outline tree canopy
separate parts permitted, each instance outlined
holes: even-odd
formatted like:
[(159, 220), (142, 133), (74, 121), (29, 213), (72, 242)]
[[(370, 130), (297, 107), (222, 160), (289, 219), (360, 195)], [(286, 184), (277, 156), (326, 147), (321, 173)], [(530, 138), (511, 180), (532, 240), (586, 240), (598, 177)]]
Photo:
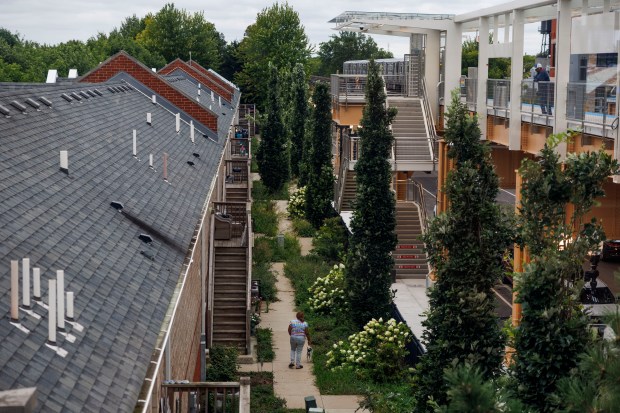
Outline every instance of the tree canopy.
[(297, 12), (287, 3), (281, 4), (276, 2), (270, 7), (265, 8), (258, 14), (255, 22), (246, 28), (245, 35), (237, 50), (237, 55), (242, 68), (240, 72), (235, 73), (235, 82), (242, 88), (246, 100), (257, 104), (260, 110), (264, 109), (266, 101), (264, 92), (268, 86), (268, 67), (269, 61), (282, 72), (290, 73), (297, 63), (307, 64), (311, 51), (307, 35)]
[(327, 76), (342, 71), (344, 61), (351, 60), (373, 59), (388, 58), (394, 57), (392, 53), (383, 49), (379, 48), (374, 39), (358, 32), (348, 32), (344, 31), (337, 35), (332, 35), (329, 41), (320, 43), (318, 54), (320, 61), (317, 74), (321, 76)]

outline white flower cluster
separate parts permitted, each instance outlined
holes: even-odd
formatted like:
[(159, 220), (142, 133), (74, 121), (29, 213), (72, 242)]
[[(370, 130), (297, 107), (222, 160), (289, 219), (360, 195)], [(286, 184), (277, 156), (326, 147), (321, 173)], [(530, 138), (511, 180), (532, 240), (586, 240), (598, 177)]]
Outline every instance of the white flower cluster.
[(305, 218), (305, 207), (306, 187), (301, 187), (291, 194), (288, 201), (287, 212), (291, 218)]
[(333, 369), (349, 367), (359, 369), (389, 371), (403, 371), (405, 367), (404, 358), (406, 354), (405, 346), (411, 339), (410, 329), (403, 323), (397, 323), (393, 318), (385, 322), (380, 317), (378, 321), (373, 319), (366, 324), (361, 332), (349, 336), (348, 342), (340, 341), (332, 345), (333, 349), (327, 353), (327, 366)]
[(345, 308), (347, 304), (344, 288), (344, 264), (336, 264), (326, 276), (317, 278), (314, 284), (308, 290), (311, 295), (309, 299), (309, 305), (314, 311), (325, 314), (335, 313)]

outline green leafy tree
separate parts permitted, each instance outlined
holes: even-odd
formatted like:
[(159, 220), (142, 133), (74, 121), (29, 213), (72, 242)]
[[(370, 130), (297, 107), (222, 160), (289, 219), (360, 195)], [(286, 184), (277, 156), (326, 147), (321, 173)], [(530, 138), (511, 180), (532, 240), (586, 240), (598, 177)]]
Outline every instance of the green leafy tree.
[(523, 403), (540, 412), (551, 412), (558, 408), (560, 402), (554, 395), (559, 380), (568, 376), (571, 370), (577, 366), (579, 354), (583, 353), (589, 345), (588, 320), (578, 301), (582, 265), (589, 252), (597, 249), (604, 236), (603, 230), (594, 218), (587, 223), (583, 218), (595, 203), (595, 199), (604, 195), (602, 186), (607, 177), (617, 172), (619, 164), (603, 151), (569, 154), (563, 164), (555, 149), (559, 143), (571, 139), (571, 133), (561, 133), (550, 137), (542, 150), (538, 161), (524, 160), (519, 170), (523, 180), (521, 192), (520, 223), (522, 246), (528, 248), (531, 261), (519, 278), (515, 288), (518, 293), (517, 302), (522, 304), (522, 319), (514, 334), (514, 347), (516, 351), (512, 368), (515, 393)]
[(333, 215), (333, 209), (331, 205), (333, 198), (333, 187), (334, 179), (331, 161), (331, 127), (332, 123), (331, 112), (331, 98), (328, 84), (320, 82), (315, 85), (313, 96), (314, 109), (312, 119), (312, 126), (311, 157), (309, 167), (309, 178), (306, 195), (306, 217), (318, 230), (325, 219)]
[(278, 68), (269, 63), (269, 82), (267, 90), (267, 106), (262, 128), (261, 141), (257, 151), (257, 159), (259, 171), (261, 179), (270, 192), (274, 193), (282, 189), (289, 178), (290, 173), (289, 162), (289, 152), (287, 138), (287, 132), (283, 120), (283, 110), (281, 100)]
[(430, 308), (423, 324), (426, 328), (423, 336), (427, 350), (418, 367), (417, 382), (418, 413), (432, 411), (428, 404), (429, 398), (440, 404), (445, 403), (447, 387), (443, 369), (463, 363), (468, 363), (477, 368), (486, 379), (497, 376), (503, 359), (504, 338), (498, 326), (494, 305), (493, 285), (503, 276), (501, 257), (511, 241), (510, 220), (495, 202), (499, 189), (499, 182), (493, 166), (489, 146), (480, 139), (480, 134), (477, 118), (470, 116), (467, 106), (460, 102), (458, 94), (453, 93), (451, 104), (447, 113), (447, 124), (445, 139), (449, 146), (448, 157), (455, 162), (455, 169), (448, 174), (445, 189), (449, 202), (449, 209), (431, 222), (429, 230), (423, 237), (430, 263), (435, 270), (437, 278), (435, 285), (428, 292)]
[(366, 103), (361, 121), (361, 151), (359, 159), (356, 164), (357, 198), (351, 224), (352, 233), (347, 261), (345, 276), (354, 322), (361, 327), (373, 318), (388, 318), (392, 298), (391, 285), (391, 271), (394, 264), (391, 253), (396, 246), (395, 223), (395, 197), (390, 187), (391, 181), (391, 166), (389, 161), (393, 139), (389, 126), (396, 114), (395, 108), (385, 109), (386, 95), (384, 91), (384, 84), (379, 72), (379, 67), (372, 59), (368, 66), (367, 86), (365, 99)]
[[(179, 10), (172, 3), (168, 3), (155, 14), (148, 14), (144, 19), (144, 29), (136, 35), (136, 41), (152, 52), (160, 54), (168, 63), (178, 58), (189, 60), (191, 52), (191, 58), (204, 66), (218, 70), (221, 63), (221, 59), (225, 46), (225, 42), (222, 35), (217, 31), (212, 23), (206, 21), (202, 12), (192, 14), (183, 9)], [(131, 29), (127, 26), (127, 31), (131, 33)]]
[(378, 47), (373, 38), (358, 32), (350, 32), (344, 31), (336, 35), (331, 35), (329, 41), (320, 43), (318, 54), (320, 61), (320, 65), (316, 74), (323, 76), (328, 76), (336, 73), (342, 70), (344, 62), (350, 60), (371, 59), (392, 58), (393, 54), (390, 52)]
[(225, 46), (224, 51), (222, 58), (222, 64), (218, 73), (230, 81), (233, 81), (235, 72), (241, 72), (242, 68), (241, 63), (239, 59), (237, 50), (239, 45), (238, 41), (234, 40)]
[(308, 89), (303, 64), (297, 63), (293, 71), (292, 82), (292, 104), (291, 129), (291, 171), (293, 176), (298, 177), (302, 160), (302, 156), (304, 148), (306, 128), (306, 123), (309, 115), (308, 100)]
[(620, 333), (620, 315), (616, 313), (610, 315), (606, 321), (613, 332), (611, 339), (600, 339), (581, 356), (577, 369), (571, 377), (562, 379), (558, 384), (558, 399), (564, 407), (558, 410), (562, 413), (580, 413), (584, 412), (613, 413), (617, 412), (620, 405), (620, 342), (618, 338)]
[(235, 74), (235, 81), (244, 91), (244, 99), (249, 102), (253, 102), (258, 105), (258, 109), (262, 111), (266, 105), (266, 96), (264, 92), (268, 86), (268, 63), (271, 62), (283, 72), (290, 72), (297, 63), (307, 64), (311, 51), (305, 31), (300, 21), (299, 15), (288, 3), (280, 4), (276, 2), (270, 7), (264, 9), (257, 15), (256, 22), (246, 28), (245, 35), (238, 47), (237, 55), (242, 67), (241, 71)]

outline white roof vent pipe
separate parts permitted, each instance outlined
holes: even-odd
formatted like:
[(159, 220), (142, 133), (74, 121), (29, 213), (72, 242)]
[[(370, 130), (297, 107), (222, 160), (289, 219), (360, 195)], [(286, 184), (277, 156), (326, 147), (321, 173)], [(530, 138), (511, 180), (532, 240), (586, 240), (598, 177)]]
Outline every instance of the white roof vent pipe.
[(68, 151), (64, 150), (60, 150), (60, 170), (65, 173), (67, 174), (69, 173), (68, 166)]
[(75, 320), (74, 315), (74, 292), (67, 292), (67, 309), (66, 316), (67, 320), (71, 322)]
[(48, 344), (56, 346), (56, 284), (56, 280), (51, 279), (48, 281), (49, 285), (49, 306), (48, 313), (49, 317), (48, 322)]
[(222, 105), (221, 97), (219, 95), (218, 98), (218, 102), (220, 108)]
[(71, 68), (73, 69), (69, 69), (68, 76), (69, 79), (76, 79), (78, 76), (78, 70), (75, 68)]
[(180, 131), (180, 113), (177, 113), (175, 117), (176, 123), (176, 132), (179, 133)]
[(55, 69), (49, 69), (48, 72), (46, 80), (46, 83), (56, 83), (58, 76), (58, 71)]
[(19, 297), (19, 264), (18, 260), (11, 260), (11, 322), (19, 323), (19, 309), (18, 305)]
[(151, 68), (152, 72), (156, 73), (157, 71), (157, 69), (155, 68)]
[(151, 113), (147, 113), (146, 116), (146, 121), (148, 125), (152, 125), (152, 118)]
[(39, 302), (41, 301), (41, 294), (40, 273), (40, 268), (33, 268), (33, 297), (34, 301)]
[(152, 95), (152, 103), (155, 104), (157, 103), (156, 96), (157, 95)]
[(64, 315), (65, 311), (64, 298), (64, 270), (57, 270), (57, 321), (58, 331), (65, 331), (65, 320)]
[(213, 91), (211, 91), (211, 100), (214, 101), (215, 101), (215, 96)]
[(151, 154), (153, 153), (149, 154), (149, 166), (152, 170), (153, 168), (153, 154)]
[(23, 308), (30, 309), (30, 259), (25, 257), (22, 261), (22, 304)]
[(137, 159), (137, 132), (134, 128), (133, 133), (133, 138), (132, 151), (133, 157)]
[(168, 172), (167, 168), (168, 160), (168, 155), (169, 154), (165, 153), (163, 155), (163, 177), (164, 181), (168, 182)]
[(199, 88), (197, 92), (199, 93), (197, 93), (199, 97), (201, 94), (201, 89)]
[(195, 143), (195, 131), (193, 121), (192, 119), (190, 122), (190, 138), (192, 143)]

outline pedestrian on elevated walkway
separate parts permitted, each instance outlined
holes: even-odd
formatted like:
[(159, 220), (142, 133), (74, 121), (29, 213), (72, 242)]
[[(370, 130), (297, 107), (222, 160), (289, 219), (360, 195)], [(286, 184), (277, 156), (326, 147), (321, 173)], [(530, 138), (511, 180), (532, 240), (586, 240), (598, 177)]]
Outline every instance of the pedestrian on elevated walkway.
[(306, 337), (308, 340), (308, 345), (311, 346), (311, 340), (308, 331), (308, 323), (304, 321), (305, 317), (303, 312), (298, 312), (296, 315), (296, 319), (291, 321), (288, 327), (288, 332), (290, 336), (290, 343), (291, 347), (289, 368), (294, 368), (299, 369), (303, 368), (301, 361), (301, 356)]

